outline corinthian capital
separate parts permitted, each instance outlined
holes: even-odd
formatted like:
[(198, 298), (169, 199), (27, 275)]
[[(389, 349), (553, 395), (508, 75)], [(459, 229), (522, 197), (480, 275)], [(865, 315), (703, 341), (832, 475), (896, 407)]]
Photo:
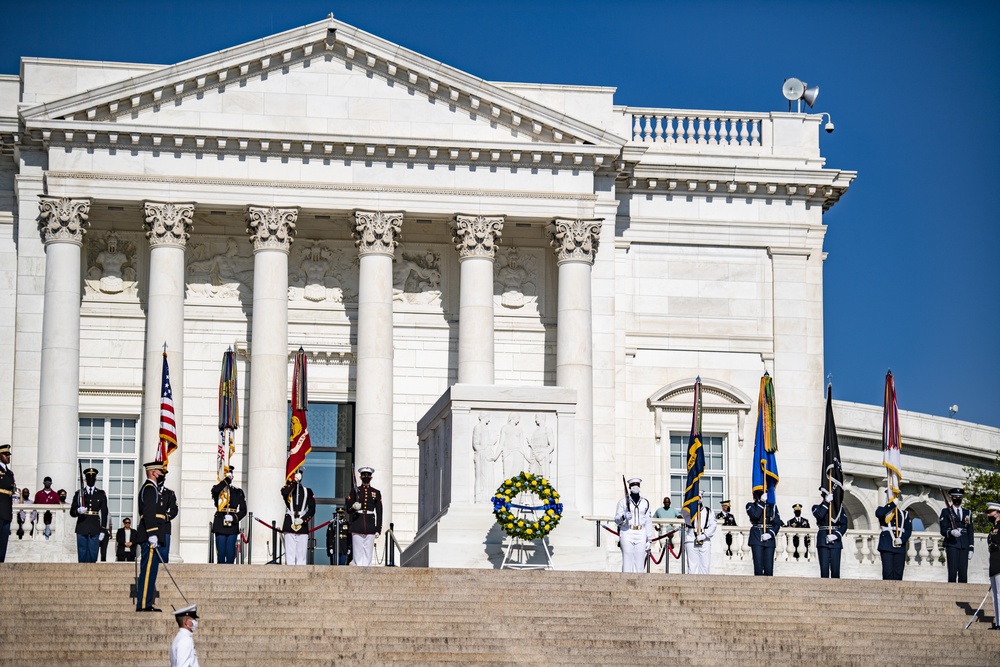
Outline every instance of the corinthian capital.
[(360, 254), (384, 254), (393, 255), (394, 250), (398, 243), (397, 237), (401, 232), (403, 212), (362, 211), (358, 210), (355, 213), (355, 220), (353, 235)]
[(270, 249), (288, 251), (295, 235), (298, 208), (287, 208), (257, 207), (249, 206), (246, 213), (247, 231), (255, 251)]
[(44, 244), (55, 242), (67, 242), (82, 245), (83, 237), (89, 224), (88, 217), (91, 200), (87, 198), (81, 199), (59, 198), (44, 196), (40, 196), (38, 226)]
[(500, 216), (489, 217), (481, 216), (456, 215), (452, 223), (453, 240), (459, 253), (460, 260), (471, 257), (478, 257), (494, 259), (496, 254), (496, 247), (499, 243), (502, 233), (504, 218)]
[(578, 219), (554, 218), (548, 227), (551, 245), (555, 253), (558, 263), (573, 261), (593, 263), (599, 244), (601, 219)]
[(143, 227), (151, 247), (161, 246), (168, 247), (185, 247), (191, 231), (194, 208), (194, 203), (185, 203), (159, 202), (145, 201), (144, 206), (144, 222)]

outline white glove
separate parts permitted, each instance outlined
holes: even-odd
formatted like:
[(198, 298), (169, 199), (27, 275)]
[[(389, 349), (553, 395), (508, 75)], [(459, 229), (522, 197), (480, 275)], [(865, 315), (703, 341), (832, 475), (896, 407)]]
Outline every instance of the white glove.
[(149, 545), (154, 548), (156, 548), (158, 544), (158, 540), (157, 536), (153, 535), (154, 536), (149, 536), (148, 541)]
[(969, 552), (968, 559), (970, 561), (973, 559), (974, 555), (974, 551), (970, 550)]
[(961, 532), (963, 532), (959, 529), (956, 528), (949, 531), (951, 536), (957, 538), (961, 537)]
[(651, 546), (652, 546), (650, 542), (646, 542), (645, 546), (645, 550), (646, 554), (650, 554), (651, 552)]
[(826, 540), (828, 544), (838, 541), (839, 537), (838, 535), (834, 534), (830, 534), (826, 536)]
[(626, 511), (624, 515), (626, 522), (631, 522), (633, 517), (632, 512), (630, 511)]
[(233, 521), (233, 515), (229, 514), (225, 515), (225, 521)]
[(833, 502), (834, 498), (833, 494), (829, 493), (827, 493), (824, 497), (825, 501), (829, 503)]
[(353, 511), (357, 511), (361, 510), (361, 505), (359, 502), (355, 502), (352, 506)]
[(81, 514), (86, 513), (88, 510), (89, 509), (85, 506), (80, 506), (78, 509), (78, 513)]
[(768, 532), (763, 532), (761, 536), (761, 541), (765, 541), (764, 542), (768, 541), (772, 539), (772, 535)]
[(107, 536), (107, 535), (103, 533), (102, 532), (99, 536), (99, 541), (102, 543)]

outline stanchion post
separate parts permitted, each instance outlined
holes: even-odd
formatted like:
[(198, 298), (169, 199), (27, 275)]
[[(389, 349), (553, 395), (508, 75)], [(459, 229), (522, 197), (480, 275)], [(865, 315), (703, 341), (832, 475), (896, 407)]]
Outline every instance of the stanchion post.
[(278, 530), (276, 526), (276, 521), (272, 520), (271, 526), (272, 528), (272, 535), (273, 553), (274, 557), (272, 562), (275, 564), (281, 564), (280, 552), (279, 549)]
[(599, 518), (596, 522), (596, 546), (599, 548), (601, 545), (601, 538), (602, 522)]
[(247, 553), (246, 564), (252, 564), (252, 549), (253, 529), (254, 515), (250, 511), (247, 532), (247, 544), (245, 545)]
[(394, 523), (389, 523), (389, 530), (386, 534), (386, 554), (384, 560), (387, 567), (395, 566), (395, 550), (391, 539), (394, 533)]
[(213, 565), (214, 561), (214, 543), (212, 525), (210, 521), (209, 526), (208, 563)]

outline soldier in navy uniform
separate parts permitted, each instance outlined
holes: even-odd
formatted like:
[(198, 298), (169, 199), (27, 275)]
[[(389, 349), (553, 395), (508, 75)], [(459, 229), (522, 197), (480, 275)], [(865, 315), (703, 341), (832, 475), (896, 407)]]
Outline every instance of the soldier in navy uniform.
[(775, 549), (775, 538), (782, 525), (778, 509), (774, 504), (767, 502), (760, 488), (753, 491), (754, 501), (746, 504), (746, 511), (751, 522), (751, 527), (748, 542), (752, 553), (755, 576), (773, 576), (773, 564)]
[[(801, 516), (802, 510), (802, 505), (797, 503), (792, 506), (794, 516), (785, 523), (785, 527), (796, 528), (810, 528), (809, 520)], [(792, 535), (793, 554), (796, 559), (800, 558), (799, 549), (800, 540), (798, 535)], [(802, 555), (806, 555), (809, 549), (811, 542), (810, 537), (806, 536), (804, 541), (805, 545), (805, 549)]]
[(832, 494), (821, 488), (820, 492), (822, 499), (820, 504), (812, 506), (812, 513), (817, 523), (818, 528), (817, 537), (817, 547), (821, 578), (840, 578), (840, 566), (843, 547), (843, 537), (847, 530), (847, 517), (841, 505), (838, 515), (831, 519), (830, 514), (831, 508), (834, 498)]
[(140, 489), (138, 497), (138, 511), (139, 519), (134, 542), (140, 545), (140, 558), (139, 577), (137, 583), (137, 604), (136, 611), (155, 612), (162, 611), (153, 606), (156, 580), (163, 549), (160, 539), (169, 521), (161, 497), (161, 488), (164, 466), (162, 462), (152, 462), (144, 464), (147, 479)]
[(284, 540), (285, 554), (285, 564), (292, 565), (306, 565), (309, 530), (309, 524), (316, 511), (316, 505), (313, 491), (301, 483), (305, 468), (299, 468), (293, 475), (293, 479), (282, 487), (281, 492), (286, 508), (282, 531)]
[(989, 553), (989, 559), (988, 574), (990, 579), (992, 599), (994, 614), (994, 621), (991, 630), (1000, 630), (1000, 503), (990, 502), (987, 505), (987, 515), (994, 524), (987, 536), (987, 545)]
[(967, 583), (968, 562), (974, 555), (974, 529), (971, 522), (971, 511), (961, 508), (964, 492), (962, 488), (952, 488), (949, 492), (951, 499), (951, 507), (945, 507), (941, 512), (939, 519), (940, 532), (944, 539), (949, 582)]
[(98, 559), (100, 542), (107, 537), (104, 532), (108, 519), (108, 506), (106, 493), (102, 489), (96, 488), (97, 470), (92, 467), (84, 470), (85, 485), (82, 489), (76, 492), (70, 505), (70, 515), (77, 518), (76, 528), (78, 556), (78, 563), (96, 563)]
[[(734, 516), (731, 512), (731, 504), (730, 500), (723, 500), (721, 503), (721, 511), (716, 516), (717, 524), (724, 526), (736, 526), (737, 524)], [(731, 532), (725, 530), (726, 556), (733, 556), (731, 548), (733, 539)]]
[(163, 471), (163, 475), (158, 482), (159, 488), (162, 513), (166, 516), (166, 522), (164, 526), (164, 532), (161, 538), (160, 553), (163, 558), (163, 562), (169, 562), (169, 557), (172, 528), (172, 521), (178, 516), (179, 511), (176, 494), (173, 490), (165, 486), (166, 477), (168, 472), (165, 464)]
[(350, 528), (347, 522), (343, 508), (338, 507), (335, 514), (326, 531), (326, 546), (331, 565), (346, 565), (350, 563), (351, 547), (351, 537)]
[(903, 580), (907, 543), (912, 532), (912, 522), (906, 511), (897, 506), (902, 499), (901, 493), (897, 498), (884, 505), (877, 508), (875, 513), (880, 525), (881, 530), (878, 547), (882, 563), (882, 580)]
[(374, 543), (377, 536), (381, 533), (383, 518), (382, 496), (379, 490), (371, 486), (371, 481), (374, 471), (372, 467), (361, 467), (359, 473), (362, 483), (350, 492), (345, 504), (350, 515), (350, 528), (352, 536), (352, 565), (366, 566), (371, 564), (374, 551)]
[(13, 472), (10, 468), (11, 454), (11, 444), (0, 445), (0, 564), (5, 561), (11, 526), (13, 519), (13, 500), (17, 489)]
[(213, 521), (213, 531), (215, 538), (217, 562), (221, 564), (231, 564), (235, 562), (237, 540), (240, 529), (240, 523), (247, 514), (247, 504), (243, 490), (233, 484), (234, 467), (226, 465), (224, 478), (210, 489), (216, 509)]

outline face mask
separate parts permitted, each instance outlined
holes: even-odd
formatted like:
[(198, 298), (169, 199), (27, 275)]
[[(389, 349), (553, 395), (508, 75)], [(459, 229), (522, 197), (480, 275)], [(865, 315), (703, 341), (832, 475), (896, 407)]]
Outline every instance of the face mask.
[(640, 487), (637, 485), (632, 485), (634, 486), (630, 486), (630, 492), (633, 494), (638, 494), (640, 491)]
[(199, 624), (197, 619), (192, 619), (191, 626), (191, 631), (193, 632), (197, 629)]
[(45, 482), (44, 485), (45, 488), (47, 489), (51, 487), (51, 482)]

